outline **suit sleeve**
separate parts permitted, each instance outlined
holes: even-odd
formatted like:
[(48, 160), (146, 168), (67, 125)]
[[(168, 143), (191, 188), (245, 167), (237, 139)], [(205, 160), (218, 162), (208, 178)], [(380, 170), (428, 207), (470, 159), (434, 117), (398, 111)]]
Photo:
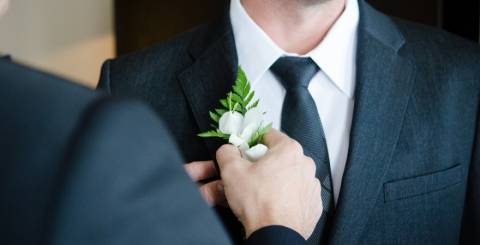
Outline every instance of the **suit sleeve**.
[(98, 85), (97, 86), (97, 90), (101, 90), (108, 93), (109, 94), (111, 94), (110, 81), (110, 68), (111, 60), (108, 60), (104, 62), (101, 69), (101, 73)]
[(69, 165), (58, 202), (53, 227), (51, 244), (116, 244), (120, 245), (127, 244), (230, 244), (229, 240), (212, 209), (208, 207), (202, 199), (195, 185), (186, 174), (182, 167), (182, 161), (169, 135), (155, 114), (139, 103), (112, 101), (107, 99), (90, 112), (73, 145), (70, 155), (66, 160)]
[(246, 240), (245, 245), (279, 245), (283, 244), (294, 245), (303, 245), (307, 244), (305, 239), (301, 235), (295, 231), (289, 228), (281, 226), (268, 226), (270, 227), (265, 227), (256, 231)]
[(460, 244), (480, 244), (480, 174), (480, 130), (479, 115), (477, 115), (477, 120), (476, 139), (474, 151), (471, 164), (470, 164), (466, 197), (463, 218), (462, 230)]

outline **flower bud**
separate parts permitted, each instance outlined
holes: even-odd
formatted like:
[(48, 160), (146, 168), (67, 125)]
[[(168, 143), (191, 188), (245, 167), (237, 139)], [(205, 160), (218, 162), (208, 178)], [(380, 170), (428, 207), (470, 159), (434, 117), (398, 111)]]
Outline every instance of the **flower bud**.
[(262, 144), (258, 144), (245, 151), (245, 155), (247, 158), (247, 160), (254, 161), (256, 161), (263, 157), (267, 153), (268, 149), (268, 147)]
[(231, 135), (234, 134), (239, 134), (242, 128), (243, 120), (243, 116), (239, 113), (235, 111), (230, 111), (223, 114), (219, 121), (219, 130), (223, 133)]

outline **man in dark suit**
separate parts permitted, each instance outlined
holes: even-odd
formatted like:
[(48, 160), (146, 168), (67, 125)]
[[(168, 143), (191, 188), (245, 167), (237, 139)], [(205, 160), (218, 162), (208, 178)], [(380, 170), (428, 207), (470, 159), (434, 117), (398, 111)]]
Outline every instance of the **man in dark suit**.
[[(181, 167), (181, 159), (168, 133), (162, 126), (162, 122), (146, 107), (140, 103), (110, 98), (103, 93), (93, 91), (52, 76), (10, 62), (8, 58), (0, 58), (0, 113), (2, 117), (0, 124), (0, 195), (3, 199), (0, 203), (0, 244), (191, 244), (230, 244), (229, 240), (214, 214), (202, 200), (193, 184)], [(232, 169), (237, 174), (223, 177), (234, 183), (236, 190), (227, 185), (229, 203), (235, 206), (239, 218), (244, 222), (249, 233), (247, 244), (305, 244), (304, 236), (311, 233), (321, 213), (320, 195), (306, 203), (285, 204), (320, 187), (313, 166), (303, 155), (301, 148), (294, 153), (285, 149), (292, 140), (278, 132), (271, 131), (267, 143), (271, 147), (270, 157), (256, 164), (263, 164), (270, 175), (269, 181), (262, 181), (252, 189), (246, 188), (259, 179), (260, 171), (235, 168), (241, 158), (237, 152), (219, 152), (221, 166), (225, 169)], [(297, 185), (289, 185), (290, 191), (274, 200), (267, 195), (258, 195), (257, 186), (270, 193), (285, 178), (283, 169), (292, 169), (288, 175), (311, 173), (311, 178), (300, 178)], [(248, 202), (263, 203), (262, 207), (249, 208)], [(238, 176), (248, 171), (249, 175), (239, 180)], [(242, 166), (253, 165), (243, 160)], [(312, 218), (302, 214), (310, 211)]]
[[(478, 45), (441, 31), (387, 16), (375, 10), (363, 0), (295, 1), (232, 0), (229, 13), (219, 22), (199, 27), (161, 45), (106, 62), (103, 67), (99, 87), (112, 94), (140, 98), (150, 103), (170, 127), (183, 155), (187, 161), (212, 160), (221, 142), (200, 139), (195, 135), (209, 128), (208, 111), (218, 106), (218, 102), (231, 88), (239, 64), (243, 66), (266, 106), (265, 111), (274, 113), (273, 122), (315, 155), (319, 176), (326, 191), (325, 200), (331, 204), (310, 243), (317, 244), (321, 241), (333, 244), (441, 244), (478, 243), (480, 226), (480, 176), (478, 120), (480, 81), (480, 49)], [(307, 89), (291, 90), (288, 78)], [(314, 135), (318, 142), (304, 140), (307, 134)], [(232, 223), (226, 214), (223, 219), (228, 224)], [(292, 101), (302, 101), (297, 109)], [(315, 127), (305, 127), (306, 123), (314, 123)], [(239, 234), (232, 225), (229, 231)]]
[[(2, 116), (0, 123), (0, 154), (2, 158), (0, 166), (0, 191), (2, 198), (0, 205), (0, 244), (156, 244), (164, 242), (186, 244), (201, 241), (210, 244), (225, 244), (229, 242), (216, 218), (203, 202), (186, 174), (174, 164), (181, 160), (167, 131), (163, 128), (160, 120), (142, 103), (112, 99), (105, 95), (5, 60), (0, 60), (0, 112)], [(189, 231), (188, 236), (177, 231), (179, 226)]]

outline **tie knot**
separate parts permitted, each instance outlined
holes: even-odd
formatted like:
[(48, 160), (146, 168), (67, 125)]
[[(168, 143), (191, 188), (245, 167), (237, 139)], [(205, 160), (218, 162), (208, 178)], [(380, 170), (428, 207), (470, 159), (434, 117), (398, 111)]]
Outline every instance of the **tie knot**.
[(307, 88), (311, 80), (319, 70), (319, 68), (316, 64), (311, 58), (297, 57), (281, 57), (274, 63), (270, 69), (277, 78), (282, 84), (286, 90), (298, 88), (303, 87)]

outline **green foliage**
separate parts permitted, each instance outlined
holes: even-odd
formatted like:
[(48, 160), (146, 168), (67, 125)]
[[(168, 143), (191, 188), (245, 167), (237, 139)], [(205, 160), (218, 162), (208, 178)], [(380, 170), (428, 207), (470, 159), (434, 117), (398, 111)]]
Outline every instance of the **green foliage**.
[(255, 92), (251, 90), (251, 85), (243, 69), (239, 65), (238, 69), (237, 78), (232, 88), (232, 91), (228, 93), (226, 98), (220, 100), (220, 104), (222, 105), (223, 109), (216, 109), (215, 111), (220, 118), (226, 111), (236, 111), (244, 115), (250, 109), (254, 108), (258, 105), (259, 101), (257, 99), (252, 105), (252, 101), (255, 95)]
[(250, 147), (254, 146), (258, 144), (263, 140), (263, 136), (272, 128), (272, 124), (271, 123), (266, 126), (258, 129), (252, 137), (248, 143), (248, 144)]
[(199, 137), (208, 138), (221, 138), (227, 140), (229, 139), (229, 135), (221, 132), (217, 129), (218, 130), (212, 130), (198, 134)]
[[(223, 114), (229, 111), (236, 111), (244, 115), (245, 115), (247, 111), (257, 107), (259, 103), (258, 99), (254, 101), (255, 93), (251, 88), (251, 85), (243, 69), (239, 65), (238, 69), (237, 78), (232, 88), (232, 91), (228, 93), (226, 98), (219, 100), (219, 104), (223, 107), (209, 112), (209, 117), (213, 120), (214, 124), (212, 124), (212, 130), (199, 134), (198, 136), (206, 138), (216, 137), (228, 140), (229, 139), (229, 135), (222, 133), (218, 128), (219, 121)], [(264, 134), (273, 126), (270, 124), (265, 127), (258, 129), (257, 131), (248, 143), (251, 147), (257, 144), (262, 140)]]
[(221, 99), (220, 102), (223, 107), (227, 109), (229, 109), (229, 105), (228, 104), (227, 99)]
[(210, 111), (209, 113), (210, 117), (214, 122), (218, 123), (220, 118), (218, 114)]
[(218, 115), (222, 115), (227, 112), (229, 112), (227, 110), (223, 109), (215, 109), (215, 111)]
[(244, 115), (248, 110), (249, 104), (253, 98), (254, 96), (254, 91), (251, 91), (251, 87), (250, 83), (247, 78), (245, 73), (241, 67), (239, 67), (238, 70), (237, 78), (233, 87), (233, 93), (229, 94), (232, 96), (232, 100), (239, 104), (239, 106), (238, 111)]
[(247, 110), (249, 110), (253, 109), (257, 107), (259, 103), (259, 100), (256, 100), (252, 105), (248, 106)]

